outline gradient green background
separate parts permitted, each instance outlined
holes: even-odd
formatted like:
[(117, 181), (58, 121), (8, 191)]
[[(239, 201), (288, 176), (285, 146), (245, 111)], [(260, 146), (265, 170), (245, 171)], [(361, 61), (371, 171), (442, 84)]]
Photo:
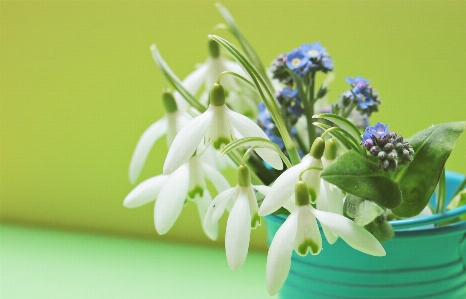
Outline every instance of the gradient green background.
[[(221, 238), (214, 244), (203, 235), (195, 206), (188, 206), (172, 230), (164, 237), (157, 236), (153, 226), (153, 204), (131, 210), (123, 208), (122, 201), (132, 188), (127, 177), (129, 161), (138, 138), (149, 125), (162, 116), (161, 91), (167, 84), (152, 59), (149, 46), (156, 43), (165, 59), (182, 79), (207, 57), (207, 34), (212, 33), (233, 39), (225, 30), (212, 31), (213, 26), (223, 21), (210, 1), (1, 1), (1, 82), (1, 182), (0, 221), (128, 235), (158, 239), (223, 245), (225, 215), (222, 224)], [(373, 115), (372, 122), (380, 121), (390, 124), (390, 129), (408, 136), (433, 124), (466, 119), (465, 115), (466, 3), (462, 1), (254, 1), (223, 1), (267, 66), (276, 55), (290, 50), (304, 42), (321, 41), (334, 58), (336, 79), (331, 87), (330, 99), (334, 99), (348, 88), (343, 77), (361, 75), (371, 79), (383, 102), (379, 113)], [(160, 141), (152, 152), (140, 180), (160, 173), (166, 152), (165, 141)], [(448, 169), (465, 173), (466, 137), (462, 136), (447, 165)], [(265, 249), (265, 229), (261, 228), (253, 232), (251, 248)]]

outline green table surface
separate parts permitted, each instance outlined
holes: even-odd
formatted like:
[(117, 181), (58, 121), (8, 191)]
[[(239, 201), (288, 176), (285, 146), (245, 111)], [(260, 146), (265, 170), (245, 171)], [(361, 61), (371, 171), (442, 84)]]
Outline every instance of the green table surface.
[(0, 299), (25, 298), (204, 298), (273, 298), (267, 295), (265, 280), (265, 272), (266, 254), (261, 252), (250, 252), (243, 268), (236, 272), (231, 271), (227, 264), (224, 251), (220, 248), (203, 247), (198, 245), (182, 244), (71, 232), (6, 224), (0, 224)]

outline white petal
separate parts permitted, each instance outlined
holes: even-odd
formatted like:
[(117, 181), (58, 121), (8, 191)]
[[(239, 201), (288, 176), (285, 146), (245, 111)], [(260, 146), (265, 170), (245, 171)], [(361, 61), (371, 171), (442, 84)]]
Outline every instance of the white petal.
[(283, 224), (278, 230), (273, 239), (270, 248), (268, 252), (266, 268), (267, 292), (272, 296), (276, 294), (282, 287), (289, 273), (291, 263), (291, 259), (297, 228), (297, 213), (291, 213)]
[(288, 213), (292, 213), (297, 207), (295, 201), (296, 201), (294, 192), (293, 194), (288, 201), (287, 200), (283, 206), (283, 208), (287, 209), (290, 212)]
[(207, 131), (211, 122), (212, 116), (212, 112), (208, 109), (206, 112), (190, 121), (186, 126), (182, 128), (175, 138), (171, 145), (164, 164), (163, 173), (166, 174), (170, 174), (187, 161), (193, 154)]
[(344, 195), (342, 191), (338, 187), (323, 180), (324, 184), (324, 185), (328, 200), (328, 209), (327, 211), (341, 215), (343, 215), (343, 201)]
[(211, 181), (217, 191), (218, 192), (222, 192), (230, 188), (231, 186), (222, 174), (214, 168), (209, 165), (205, 163), (201, 163), (205, 175), (209, 181)]
[(165, 116), (163, 118), (152, 124), (143, 134), (140, 138), (137, 144), (130, 163), (129, 172), (129, 180), (133, 185), (137, 180), (145, 162), (150, 151), (156, 141), (167, 132), (167, 120)]
[(251, 218), (250, 225), (251, 229), (255, 229), (259, 226), (261, 225), (261, 219), (258, 215), (258, 211), (259, 209), (257, 200), (256, 195), (252, 186), (252, 185), (249, 186), (244, 188), (247, 188), (247, 195), (250, 208), (250, 214)]
[(174, 139), (177, 133), (192, 119), (188, 114), (183, 111), (178, 110), (178, 111), (172, 113), (168, 113), (166, 114), (168, 123), (167, 130), (167, 134), (166, 138), (167, 140), (167, 144), (170, 146)]
[(295, 244), (294, 249), (299, 255), (304, 256), (309, 252), (313, 255), (319, 254), (322, 248), (322, 240), (315, 216), (312, 213), (310, 209), (309, 210), (310, 205), (306, 206), (297, 206), (298, 220), (298, 225), (295, 240)]
[(362, 227), (345, 217), (337, 214), (317, 210), (311, 207), (311, 210), (318, 220), (332, 230), (337, 235), (343, 239), (346, 243), (355, 249), (364, 253), (375, 256), (385, 256), (386, 252), (380, 243), (375, 237)]
[(208, 139), (212, 144), (214, 148), (218, 150), (228, 143), (234, 139), (234, 133), (227, 113), (228, 109), (226, 105), (216, 106), (210, 105), (208, 110), (212, 110), (213, 115), (211, 125), (208, 132)]
[(186, 164), (183, 165), (170, 175), (161, 190), (154, 209), (154, 217), (155, 227), (158, 233), (162, 235), (168, 232), (176, 221), (182, 210), (188, 192), (189, 170)]
[(271, 188), (270, 186), (260, 185), (253, 185), (252, 187), (260, 193), (266, 196), (270, 192)]
[[(228, 116), (232, 125), (233, 125), (243, 137), (263, 137), (261, 138), (269, 139), (259, 126), (250, 119), (240, 114), (235, 112), (228, 109)], [(262, 148), (254, 149), (258, 155), (266, 162), (274, 168), (279, 170), (283, 169), (283, 164), (279, 154), (273, 150)]]
[(248, 199), (248, 191), (247, 187), (239, 187), (239, 194), (232, 209), (227, 222), (225, 241), (225, 245), (227, 260), (230, 267), (233, 271), (240, 269), (243, 264), (247, 256), (250, 238), (251, 224), (251, 218), (250, 207)]
[[(302, 177), (303, 181), (305, 182), (308, 187), (314, 189), (316, 196), (318, 196), (320, 192), (321, 180), (320, 176), (321, 172), (321, 170), (312, 169), (305, 172)], [(316, 167), (321, 168), (323, 167), (321, 159), (318, 159), (312, 158), (312, 160), (309, 167)], [(315, 201), (318, 198), (314, 198)], [(312, 203), (312, 198), (311, 201)]]
[(207, 77), (207, 73), (210, 67), (210, 59), (209, 59), (205, 62), (198, 68), (187, 76), (182, 82), (182, 84), (185, 88), (189, 92), (194, 95), (198, 92), (203, 83), (206, 81)]
[(133, 208), (138, 207), (147, 203), (155, 200), (159, 194), (161, 189), (166, 181), (168, 176), (162, 175), (157, 176), (153, 177), (146, 180), (141, 183), (128, 194), (124, 200), (123, 205), (128, 208)]
[(224, 65), (226, 70), (232, 71), (237, 73), (249, 79), (250, 79), (250, 77), (243, 69), (239, 64), (233, 61), (228, 60), (223, 58), (222, 61), (222, 62)]
[[(317, 209), (323, 211), (330, 211), (329, 208), (329, 200), (330, 202), (329, 196), (327, 192), (327, 189), (324, 187), (327, 182), (323, 180), (321, 180), (321, 190), (318, 196), (318, 198), (316, 204)], [(321, 226), (325, 236), (329, 244), (334, 244), (338, 238), (328, 227), (321, 223)], [(334, 212), (336, 211), (331, 211)]]
[(259, 210), (259, 215), (264, 216), (273, 213), (285, 204), (293, 194), (295, 189), (295, 185), (299, 179), (299, 175), (306, 167), (305, 163), (300, 163), (288, 169), (279, 176), (272, 186), (268, 194), (265, 198)]
[(204, 225), (206, 226), (210, 226), (214, 223), (218, 222), (218, 221), (223, 214), (225, 210), (227, 203), (231, 200), (233, 195), (234, 195), (237, 188), (235, 187), (226, 190), (217, 195), (212, 202), (211, 202), (204, 219)]
[(218, 223), (216, 222), (209, 225), (205, 225), (205, 221), (204, 221), (208, 208), (212, 201), (212, 197), (207, 189), (204, 190), (204, 195), (201, 197), (196, 197), (195, 201), (197, 205), (198, 211), (201, 221), (203, 229), (206, 235), (212, 240), (217, 240), (218, 236)]

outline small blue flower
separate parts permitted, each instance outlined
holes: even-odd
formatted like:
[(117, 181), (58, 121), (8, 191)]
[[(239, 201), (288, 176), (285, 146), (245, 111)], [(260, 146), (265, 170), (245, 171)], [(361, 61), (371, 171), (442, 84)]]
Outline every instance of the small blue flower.
[(264, 103), (260, 102), (262, 103), (259, 103), (258, 108), (259, 113), (258, 114), (258, 120), (261, 126), (264, 130), (271, 130), (275, 128), (275, 124), (273, 121), (271, 116)]
[(298, 90), (296, 89), (291, 89), (287, 87), (277, 94), (277, 98), (280, 104), (286, 107), (287, 111), (291, 114), (297, 117), (301, 117), (303, 113), (303, 109), (301, 105), (301, 101)]
[(367, 127), (362, 136), (361, 135), (362, 139), (361, 145), (362, 144), (363, 144), (368, 140), (372, 140), (373, 136), (371, 132), (370, 127)]
[(315, 42), (312, 44), (302, 44), (300, 48), (301, 51), (310, 59), (315, 59), (320, 60), (323, 54), (324, 54), (326, 50), (327, 49), (322, 46), (320, 42)]
[(369, 131), (374, 137), (379, 138), (389, 134), (389, 131), (388, 124), (386, 125), (381, 124), (383, 123), (377, 122), (378, 123), (374, 126), (366, 128), (366, 132), (368, 129)]
[(294, 49), (293, 51), (287, 54), (286, 64), (289, 69), (294, 70), (298, 70), (304, 67), (306, 67), (309, 62), (309, 58), (299, 49)]
[(283, 139), (279, 137), (274, 134), (273, 130), (264, 130), (265, 134), (268, 136), (271, 141), (278, 145), (278, 147), (282, 150), (284, 150), (285, 149), (285, 145)]
[(364, 83), (362, 84), (367, 85), (370, 81), (371, 80), (367, 80), (361, 76), (358, 76), (354, 78), (348, 78), (350, 77), (345, 78), (345, 81), (354, 87), (355, 86), (361, 83)]
[(323, 72), (332, 71), (333, 69), (333, 61), (331, 57), (329, 55), (325, 54), (322, 56), (321, 63), (323, 68)]

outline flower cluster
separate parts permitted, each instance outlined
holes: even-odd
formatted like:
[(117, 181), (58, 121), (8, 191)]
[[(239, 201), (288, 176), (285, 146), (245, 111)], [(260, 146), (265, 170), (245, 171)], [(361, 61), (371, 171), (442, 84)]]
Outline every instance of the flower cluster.
[(345, 81), (351, 85), (351, 89), (340, 95), (342, 101), (342, 105), (346, 107), (352, 104), (356, 105), (356, 109), (360, 111), (362, 115), (363, 114), (370, 116), (374, 112), (378, 112), (378, 107), (381, 103), (377, 92), (368, 84), (370, 80), (367, 80), (360, 76), (353, 78), (346, 78)]
[[(154, 60), (177, 91), (173, 94), (165, 92), (162, 98), (167, 114), (147, 129), (139, 140), (130, 163), (129, 176), (131, 184), (136, 182), (150, 151), (157, 139), (166, 134), (169, 148), (163, 167), (163, 173), (143, 181), (126, 196), (123, 205), (131, 209), (155, 200), (154, 225), (158, 234), (165, 234), (171, 229), (186, 204), (193, 203), (197, 206), (203, 230), (210, 239), (218, 238), (218, 223), (225, 211), (229, 212), (225, 237), (226, 260), (233, 271), (241, 268), (247, 257), (251, 231), (261, 224), (261, 216), (280, 213), (288, 216), (273, 238), (267, 258), (266, 273), (268, 293), (274, 296), (281, 288), (290, 272), (292, 251), (302, 256), (319, 254), (323, 248), (322, 233), (331, 245), (339, 238), (358, 251), (375, 256), (386, 255), (381, 243), (393, 236), (393, 231), (385, 216), (388, 209), (398, 217), (411, 217), (420, 213), (425, 207), (432, 192), (420, 195), (412, 179), (395, 181), (388, 171), (394, 171), (416, 159), (417, 165), (429, 164), (428, 174), (420, 168), (408, 171), (432, 184), (437, 182), (445, 162), (442, 158), (426, 160), (440, 152), (449, 154), (466, 124), (452, 124), (411, 138), (413, 146), (380, 122), (370, 127), (368, 119), (381, 103), (377, 93), (364, 77), (345, 78), (351, 88), (340, 96), (340, 100), (330, 106), (327, 101), (332, 72), (323, 79), (318, 77), (333, 70), (333, 60), (320, 43), (305, 44), (277, 57), (272, 63), (269, 76), (255, 53), (238, 30), (234, 28), (234, 34), (245, 50), (245, 55), (225, 39), (211, 34), (209, 45), (210, 57), (182, 81), (177, 78), (162, 58), (155, 45), (151, 47)], [(232, 188), (221, 172), (226, 164), (237, 168), (237, 185)], [(219, 45), (223, 46), (240, 64), (222, 57)], [(421, 143), (424, 154), (415, 156), (413, 147), (418, 149)], [(331, 107), (331, 113), (320, 113), (324, 107)], [(427, 136), (432, 139), (424, 144), (418, 140), (426, 140)], [(227, 24), (233, 24), (230, 15)], [(407, 198), (416, 192), (416, 198)]]
[(409, 142), (403, 141), (403, 137), (393, 132), (389, 132), (388, 125), (383, 125), (382, 123), (378, 122), (375, 126), (367, 127), (362, 137), (363, 138), (361, 143), (371, 154), (379, 159), (379, 165), (382, 170), (387, 171), (396, 171), (397, 167), (406, 165), (413, 160), (414, 151)]
[(326, 48), (322, 46), (320, 42), (315, 42), (312, 44), (303, 44), (298, 48), (293, 49), (291, 52), (279, 55), (272, 63), (271, 70), (274, 79), (278, 79), (279, 81), (288, 85), (292, 83), (292, 77), (289, 75), (288, 70), (292, 71), (299, 76), (302, 77), (306, 76), (311, 71), (315, 72), (317, 71), (321, 71), (325, 73), (333, 70), (333, 61), (329, 54), (326, 52)]

